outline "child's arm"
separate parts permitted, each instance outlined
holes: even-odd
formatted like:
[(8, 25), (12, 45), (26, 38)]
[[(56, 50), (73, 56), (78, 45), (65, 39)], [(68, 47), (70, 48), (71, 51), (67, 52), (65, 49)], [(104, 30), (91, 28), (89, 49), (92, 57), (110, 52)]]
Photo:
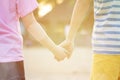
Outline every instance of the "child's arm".
[(87, 15), (88, 14), (91, 1), (92, 0), (77, 0), (75, 5), (74, 8), (71, 20), (70, 25), (70, 29), (68, 35), (66, 39), (71, 42), (72, 41), (74, 41), (76, 34), (78, 30), (84, 19)]
[(26, 16), (22, 17), (22, 21), (24, 25), (28, 31), (29, 32), (30, 32), (33, 37), (40, 42), (43, 46), (47, 47), (51, 52), (52, 50), (52, 52), (55, 56), (55, 57), (58, 61), (64, 59), (66, 56), (66, 52), (68, 52), (64, 49), (58, 46), (56, 46), (56, 45), (48, 36), (44, 30), (41, 26), (35, 19), (33, 15), (33, 13), (31, 13)]
[(74, 8), (71, 20), (70, 25), (70, 29), (65, 41), (59, 45), (63, 47), (70, 52), (68, 53), (67, 57), (68, 55), (68, 59), (71, 55), (73, 50), (74, 44), (74, 40), (78, 30), (80, 26), (83, 22), (85, 18), (87, 15), (88, 14), (90, 14), (87, 12), (91, 12), (89, 10), (90, 5), (91, 7), (91, 1), (93, 0), (77, 0), (75, 5)]

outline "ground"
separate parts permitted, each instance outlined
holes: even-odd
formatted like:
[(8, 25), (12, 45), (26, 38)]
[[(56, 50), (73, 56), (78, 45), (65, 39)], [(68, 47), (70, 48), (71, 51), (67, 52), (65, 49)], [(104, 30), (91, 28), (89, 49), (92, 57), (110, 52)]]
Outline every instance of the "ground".
[(85, 48), (87, 47), (82, 48), (80, 47), (76, 47), (71, 58), (69, 60), (67, 59), (63, 60), (65, 61), (58, 62), (55, 60), (53, 55), (50, 51), (45, 48), (37, 47), (38, 48), (34, 47), (35, 48), (31, 47), (33, 48), (24, 48), (23, 53), (24, 51), (25, 63), (25, 68), (26, 76), (26, 80), (91, 80), (89, 79), (91, 66), (92, 57), (92, 53), (91, 48)]

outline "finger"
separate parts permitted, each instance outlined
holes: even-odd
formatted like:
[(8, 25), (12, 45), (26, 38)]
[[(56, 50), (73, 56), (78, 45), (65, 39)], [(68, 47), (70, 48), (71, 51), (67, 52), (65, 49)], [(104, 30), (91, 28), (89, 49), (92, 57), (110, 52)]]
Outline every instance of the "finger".
[(70, 57), (73, 51), (73, 49), (68, 48), (64, 48), (67, 50), (66, 55), (67, 53), (67, 58), (71, 58)]
[(68, 60), (71, 56), (71, 53), (67, 53), (67, 58)]
[(69, 53), (68, 51), (67, 55), (68, 60), (71, 56), (73, 51), (73, 49), (68, 49)]
[(66, 57), (69, 59), (71, 55), (71, 52), (66, 51), (65, 54), (66, 52)]
[(53, 57), (59, 62), (60, 61), (57, 57)]
[(69, 58), (71, 54), (69, 51), (65, 50), (65, 57)]
[(63, 58), (61, 58), (61, 59), (57, 57), (53, 57), (59, 62), (63, 60), (65, 59)]
[(71, 57), (72, 53), (71, 53), (66, 57), (69, 59)]

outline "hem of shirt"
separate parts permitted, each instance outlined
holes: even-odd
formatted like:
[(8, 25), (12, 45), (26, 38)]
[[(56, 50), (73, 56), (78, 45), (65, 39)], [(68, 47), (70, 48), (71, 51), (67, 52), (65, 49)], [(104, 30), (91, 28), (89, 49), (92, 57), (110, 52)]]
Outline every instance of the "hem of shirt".
[(0, 63), (13, 62), (25, 61), (23, 60), (25, 59), (7, 59), (7, 60), (0, 58)]
[(110, 53), (112, 54), (108, 53), (104, 53), (92, 52), (95, 54), (107, 55), (120, 55), (120, 53), (118, 54)]

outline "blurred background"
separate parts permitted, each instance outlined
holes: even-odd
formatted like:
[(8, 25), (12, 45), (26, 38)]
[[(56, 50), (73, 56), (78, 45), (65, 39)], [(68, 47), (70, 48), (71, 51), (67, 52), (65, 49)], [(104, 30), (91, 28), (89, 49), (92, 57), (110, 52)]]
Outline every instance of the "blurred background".
[[(51, 52), (44, 47), (38, 42), (25, 30), (21, 22), (21, 28), (24, 41), (24, 47), (23, 51), (25, 59), (25, 68), (27, 80), (89, 80), (91, 65), (92, 56), (91, 45), (91, 37), (93, 21), (93, 10), (92, 5), (90, 9), (90, 14), (87, 14), (85, 18), (85, 22), (83, 22), (80, 26), (80, 30), (79, 28), (78, 33), (75, 40), (75, 48), (72, 56), (69, 60), (67, 59), (61, 62), (57, 62)], [(42, 26), (49, 36), (56, 44), (60, 44), (63, 40), (64, 41), (66, 35), (69, 29), (69, 25), (73, 9), (76, 0), (37, 0), (39, 4), (39, 6), (34, 12), (34, 14), (37, 20)]]

